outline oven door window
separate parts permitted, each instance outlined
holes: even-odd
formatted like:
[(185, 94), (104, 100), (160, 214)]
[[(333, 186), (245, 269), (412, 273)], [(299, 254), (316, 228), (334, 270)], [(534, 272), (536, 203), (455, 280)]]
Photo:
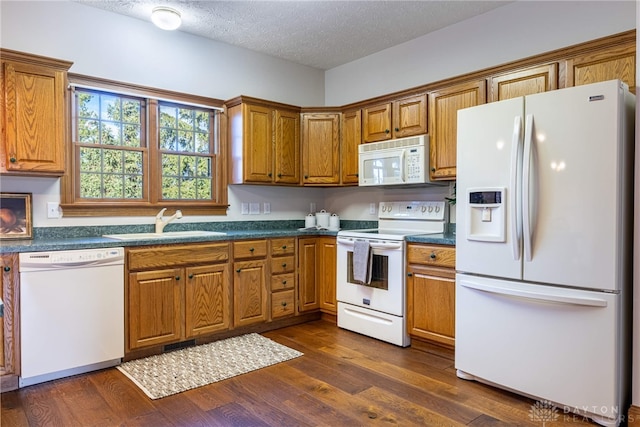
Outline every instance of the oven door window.
[(354, 280), (353, 275), (353, 252), (349, 251), (347, 254), (347, 280), (349, 283), (367, 286), (384, 290), (388, 290), (389, 268), (388, 269), (389, 260), (389, 256), (383, 255), (373, 254), (371, 280), (369, 284), (359, 281)]

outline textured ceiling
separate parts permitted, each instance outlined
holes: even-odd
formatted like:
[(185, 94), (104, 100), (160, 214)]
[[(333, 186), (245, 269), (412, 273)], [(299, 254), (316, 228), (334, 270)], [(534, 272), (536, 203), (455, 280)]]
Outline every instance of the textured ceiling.
[(437, 1), (433, 0), (411, 1), (233, 1), (139, 0), (118, 1), (110, 0), (74, 0), (79, 3), (148, 21), (152, 8), (162, 5), (173, 7), (182, 13), (183, 23), (179, 30), (320, 69), (329, 69), (413, 39), (504, 5), (510, 1)]

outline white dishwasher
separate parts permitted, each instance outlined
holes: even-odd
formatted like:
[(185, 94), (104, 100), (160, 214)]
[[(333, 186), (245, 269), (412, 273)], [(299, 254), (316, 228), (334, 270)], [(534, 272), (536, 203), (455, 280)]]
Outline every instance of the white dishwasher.
[(19, 254), (20, 286), (20, 337), (21, 369), (19, 387), (26, 386), (119, 364), (124, 354), (124, 248), (102, 248), (96, 249), (23, 253)]

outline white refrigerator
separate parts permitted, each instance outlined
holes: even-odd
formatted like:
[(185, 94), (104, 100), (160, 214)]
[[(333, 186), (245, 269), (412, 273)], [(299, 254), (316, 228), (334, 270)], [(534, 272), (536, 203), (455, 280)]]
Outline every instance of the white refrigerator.
[(562, 421), (565, 417), (585, 416), (602, 425), (618, 425), (624, 420), (630, 400), (630, 354), (633, 210), (634, 97), (623, 82), (614, 80), (496, 102), (458, 111), (457, 172), (456, 277), (456, 341), (455, 364), (459, 377), (481, 381), (537, 399), (528, 421)]

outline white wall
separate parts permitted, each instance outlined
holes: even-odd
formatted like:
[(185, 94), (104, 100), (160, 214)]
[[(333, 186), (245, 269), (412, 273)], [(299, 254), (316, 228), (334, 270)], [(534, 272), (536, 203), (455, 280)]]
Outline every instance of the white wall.
[(0, 1), (0, 42), (2, 47), (72, 61), (71, 72), (226, 100), (242, 94), (295, 105), (324, 105), (324, 73), (320, 70), (177, 31), (170, 32), (159, 29), (149, 22), (105, 11), (69, 1), (4, 1)]
[(629, 30), (635, 28), (635, 15), (636, 1), (517, 1), (484, 14), (327, 71), (325, 78), (325, 105), (343, 105), (429, 83), (594, 39)]

